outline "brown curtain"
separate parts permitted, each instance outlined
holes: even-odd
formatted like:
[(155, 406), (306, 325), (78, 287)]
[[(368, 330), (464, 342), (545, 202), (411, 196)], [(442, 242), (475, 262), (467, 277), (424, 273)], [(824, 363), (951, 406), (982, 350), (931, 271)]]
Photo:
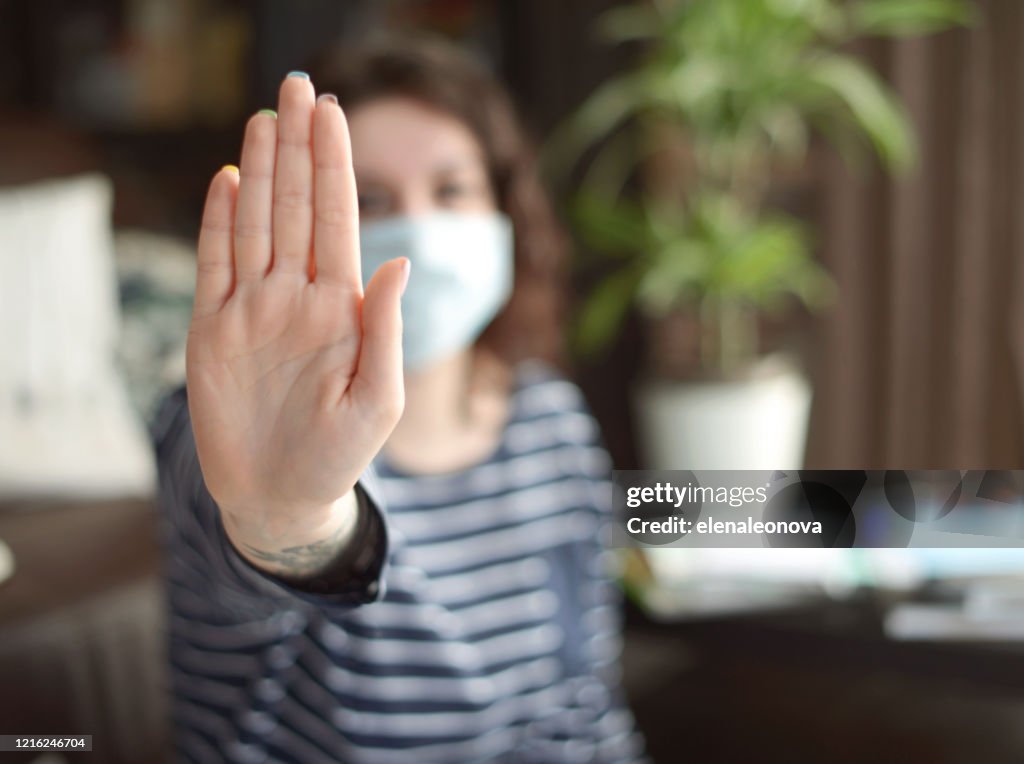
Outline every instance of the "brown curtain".
[(972, 28), (921, 39), (871, 45), (865, 49), (907, 103), (920, 139), (920, 160), (914, 172), (896, 182), (869, 171), (852, 171), (836, 158), (826, 163), (820, 228), (823, 258), (839, 282), (838, 303), (820, 323), (815, 368), (815, 398), (807, 458), (808, 468), (1024, 468), (1024, 171), (1024, 3), (1019, 0), (978, 0), (980, 21)]

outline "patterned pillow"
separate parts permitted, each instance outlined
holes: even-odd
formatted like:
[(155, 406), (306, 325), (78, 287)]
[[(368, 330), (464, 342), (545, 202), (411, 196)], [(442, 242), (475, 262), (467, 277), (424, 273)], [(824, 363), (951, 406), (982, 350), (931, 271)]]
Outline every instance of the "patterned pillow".
[(134, 407), (147, 421), (155, 414), (157, 405), (164, 394), (183, 383), (185, 376), (185, 345), (191, 313), (195, 278), (194, 242), (140, 230), (120, 230), (115, 235), (115, 248), (122, 316), (121, 336), (117, 351), (118, 365), (124, 375)]

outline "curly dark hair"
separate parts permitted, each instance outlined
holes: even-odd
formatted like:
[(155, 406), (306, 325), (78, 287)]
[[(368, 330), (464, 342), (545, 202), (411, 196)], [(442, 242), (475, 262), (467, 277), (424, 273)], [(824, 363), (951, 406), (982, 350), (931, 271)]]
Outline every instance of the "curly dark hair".
[(560, 226), (540, 180), (535, 150), (525, 133), (507, 92), (483, 66), (443, 39), (422, 35), (383, 36), (365, 43), (337, 45), (318, 56), (308, 67), (318, 90), (334, 93), (347, 111), (376, 98), (398, 95), (413, 98), (456, 118), (469, 127), (481, 145), (498, 206), (513, 221), (515, 241), (515, 288), (509, 302), (481, 336), (476, 346), (491, 351), (508, 365), (526, 357), (541, 358), (560, 365), (564, 364), (564, 282), (567, 264), (568, 238)]

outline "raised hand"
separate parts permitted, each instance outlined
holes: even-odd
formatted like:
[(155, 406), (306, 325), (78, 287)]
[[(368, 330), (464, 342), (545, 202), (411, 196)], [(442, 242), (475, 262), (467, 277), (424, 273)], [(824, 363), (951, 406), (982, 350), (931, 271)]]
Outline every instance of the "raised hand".
[(274, 573), (302, 575), (317, 572), (343, 544), (354, 519), (353, 485), (394, 428), (403, 409), (400, 297), (408, 277), (409, 263), (403, 257), (380, 268), (364, 293), (361, 281), (357, 199), (346, 120), (333, 96), (315, 97), (313, 86), (306, 76), (288, 76), (280, 87), (278, 116), (264, 111), (251, 118), (246, 129), (239, 171), (226, 167), (211, 182), (199, 238), (196, 293), (187, 349), (188, 399), (199, 459), (208, 489), (220, 507), (224, 525), (236, 547), (254, 563)]

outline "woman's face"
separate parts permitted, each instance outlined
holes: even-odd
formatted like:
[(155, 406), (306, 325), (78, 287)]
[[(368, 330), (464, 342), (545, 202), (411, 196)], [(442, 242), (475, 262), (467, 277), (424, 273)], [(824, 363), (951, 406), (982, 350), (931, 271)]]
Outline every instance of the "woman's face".
[(348, 115), (359, 198), (360, 216), (365, 221), (394, 216), (412, 216), (441, 211), (480, 213), (495, 211), (496, 205), (481, 146), (469, 128), (456, 118), (409, 98), (396, 96), (375, 99), (357, 107)]

